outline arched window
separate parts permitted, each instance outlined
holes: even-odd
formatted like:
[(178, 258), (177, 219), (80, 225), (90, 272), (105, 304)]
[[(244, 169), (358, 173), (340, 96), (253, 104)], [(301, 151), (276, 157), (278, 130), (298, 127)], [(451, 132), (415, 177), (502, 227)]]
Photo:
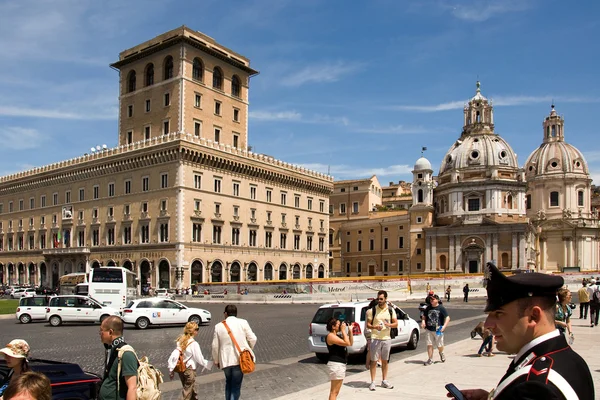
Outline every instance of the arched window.
[(508, 194), (506, 198), (506, 208), (508, 209), (512, 209), (513, 207), (513, 199), (512, 195)]
[(287, 269), (285, 264), (281, 264), (279, 268), (279, 280), (287, 280)]
[(264, 280), (266, 281), (273, 280), (273, 268), (272, 264), (268, 263), (267, 263), (264, 268)]
[(417, 201), (418, 203), (422, 203), (423, 201), (423, 190), (421, 189), (419, 189), (417, 193)]
[(220, 68), (216, 67), (215, 67), (213, 71), (213, 88), (219, 89), (222, 90), (223, 84), (223, 74)]
[(173, 59), (170, 55), (165, 58), (164, 65), (164, 80), (172, 79), (173, 75), (173, 68), (174, 70), (173, 63)]
[(150, 63), (146, 66), (145, 75), (145, 86), (149, 86), (154, 84), (154, 67), (152, 63)]
[(201, 81), (203, 80), (203, 71), (204, 67), (202, 62), (199, 58), (195, 58), (193, 61), (193, 66), (192, 77), (194, 80)]
[(550, 206), (553, 207), (558, 207), (559, 205), (559, 192), (558, 192), (555, 191), (550, 193)]
[(130, 71), (130, 72), (127, 79), (127, 84), (128, 92), (132, 92), (136, 90), (136, 72), (134, 71)]
[(240, 97), (241, 89), (241, 82), (238, 76), (235, 74), (232, 78), (231, 85), (231, 94), (236, 97)]
[(584, 205), (584, 191), (580, 190), (579, 192), (578, 190), (578, 205), (579, 207), (583, 207)]

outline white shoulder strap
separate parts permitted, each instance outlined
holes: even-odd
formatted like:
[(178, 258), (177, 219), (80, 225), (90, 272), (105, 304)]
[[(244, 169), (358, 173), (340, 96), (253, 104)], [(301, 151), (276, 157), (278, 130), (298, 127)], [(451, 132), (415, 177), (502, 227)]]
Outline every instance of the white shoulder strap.
[(117, 392), (119, 392), (120, 388), (120, 384), (121, 366), (122, 362), (121, 362), (123, 354), (127, 351), (132, 352), (138, 361), (139, 364), (139, 359), (133, 347), (129, 345), (124, 345), (118, 349), (118, 353), (117, 378), (116, 377), (117, 383)]
[[(548, 381), (552, 382), (556, 387), (560, 390), (567, 400), (577, 400), (579, 399), (576, 393), (570, 384), (566, 381), (564, 377), (554, 370), (550, 370), (548, 377)], [(504, 389), (514, 381), (520, 377), (528, 374), (532, 366), (529, 365), (516, 371), (499, 384), (497, 388), (493, 391), (493, 398), (497, 397)]]

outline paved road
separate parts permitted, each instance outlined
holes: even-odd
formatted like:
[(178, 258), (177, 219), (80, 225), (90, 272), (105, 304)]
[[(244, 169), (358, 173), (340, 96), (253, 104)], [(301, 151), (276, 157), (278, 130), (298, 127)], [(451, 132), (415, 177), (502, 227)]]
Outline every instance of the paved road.
[[(324, 365), (318, 362), (314, 354), (309, 354), (307, 348), (308, 327), (317, 307), (313, 305), (243, 305), (238, 305), (238, 316), (248, 319), (258, 338), (255, 350), (259, 364), (256, 372), (244, 378), (243, 398), (260, 399), (271, 399), (328, 381)], [(1, 320), (0, 343), (6, 343), (15, 338), (27, 339), (32, 348), (31, 357), (75, 362), (90, 372), (100, 373), (102, 369), (103, 355), (98, 333), (99, 325), (80, 325), (68, 324), (54, 328), (43, 322), (24, 325), (8, 320)], [(174, 346), (174, 341), (182, 327), (152, 328), (143, 331), (127, 326), (125, 333), (126, 340), (134, 346), (140, 355), (147, 355), (152, 363), (166, 373), (166, 361)], [(454, 302), (446, 304), (454, 324), (448, 330), (445, 339), (447, 344), (466, 338), (479, 319), (483, 319), (483, 300), (476, 300), (468, 303)], [(214, 325), (223, 316), (224, 305), (194, 303), (189, 305), (208, 309), (213, 315), (213, 322), (202, 327), (197, 339), (206, 358), (210, 358), (210, 347)], [(221, 399), (223, 395), (223, 376), (220, 370), (201, 376), (200, 383), (203, 397), (207, 399)], [(179, 382), (168, 382), (164, 385), (165, 399), (178, 398), (180, 386)], [(348, 370), (349, 375), (363, 370), (363, 359), (351, 360)], [(417, 302), (399, 304), (414, 318), (418, 318)], [(400, 350), (392, 353), (392, 362), (409, 356), (412, 351)], [(419, 349), (424, 349), (424, 342), (419, 344)]]

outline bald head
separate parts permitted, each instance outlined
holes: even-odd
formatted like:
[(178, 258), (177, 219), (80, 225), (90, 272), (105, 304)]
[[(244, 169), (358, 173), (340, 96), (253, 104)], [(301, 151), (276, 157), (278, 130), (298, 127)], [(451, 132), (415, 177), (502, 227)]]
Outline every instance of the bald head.
[(109, 316), (102, 322), (101, 327), (102, 330), (107, 331), (112, 330), (112, 333), (118, 337), (122, 335), (124, 325), (122, 319), (117, 316)]

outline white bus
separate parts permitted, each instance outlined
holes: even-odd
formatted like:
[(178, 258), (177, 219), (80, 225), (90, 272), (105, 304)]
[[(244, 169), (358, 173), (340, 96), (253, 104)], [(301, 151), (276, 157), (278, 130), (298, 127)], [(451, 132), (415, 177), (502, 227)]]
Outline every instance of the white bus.
[(68, 295), (79, 294), (77, 288), (80, 284), (85, 284), (87, 281), (87, 277), (86, 273), (83, 272), (79, 273), (72, 273), (64, 275), (59, 279), (59, 295)]
[(122, 267), (100, 267), (90, 269), (89, 290), (89, 296), (95, 299), (104, 305), (119, 309), (123, 309), (129, 302), (137, 297), (136, 275), (127, 269)]

